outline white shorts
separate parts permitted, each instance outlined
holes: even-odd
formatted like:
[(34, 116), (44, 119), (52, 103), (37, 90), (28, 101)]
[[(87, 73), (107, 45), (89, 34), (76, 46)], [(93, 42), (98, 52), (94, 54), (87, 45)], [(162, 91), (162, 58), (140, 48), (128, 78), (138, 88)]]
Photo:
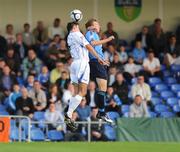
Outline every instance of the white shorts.
[(70, 74), (71, 82), (73, 83), (80, 84), (78, 83), (83, 83), (87, 84), (89, 83), (90, 71), (89, 63), (87, 61), (83, 60), (74, 60), (71, 65), (70, 70)]

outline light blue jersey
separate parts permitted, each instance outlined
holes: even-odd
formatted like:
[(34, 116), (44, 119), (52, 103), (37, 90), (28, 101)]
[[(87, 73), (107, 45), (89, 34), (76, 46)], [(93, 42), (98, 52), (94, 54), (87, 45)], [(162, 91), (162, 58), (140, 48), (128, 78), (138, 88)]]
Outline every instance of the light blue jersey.
[[(88, 30), (90, 31), (87, 31), (85, 36), (88, 42), (91, 44), (92, 41), (99, 41), (100, 40), (99, 36), (96, 32), (92, 31)], [(99, 56), (100, 58), (104, 59), (103, 48), (102, 50), (102, 45), (95, 45), (97, 46), (93, 46), (93, 47)], [(95, 56), (93, 56), (90, 52), (89, 55), (90, 60), (97, 60)]]

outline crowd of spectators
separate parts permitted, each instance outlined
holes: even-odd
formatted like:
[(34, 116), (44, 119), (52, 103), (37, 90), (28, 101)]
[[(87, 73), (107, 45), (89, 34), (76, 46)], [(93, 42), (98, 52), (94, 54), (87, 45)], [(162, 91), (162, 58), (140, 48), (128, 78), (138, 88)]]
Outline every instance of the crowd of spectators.
[[(13, 24), (6, 24), (6, 35), (0, 35), (0, 103), (6, 106), (8, 112), (12, 115), (24, 115), (33, 119), (34, 112), (41, 111), (45, 111), (45, 120), (53, 123), (49, 127), (69, 132), (67, 127), (54, 124), (59, 121), (63, 122), (63, 114), (67, 107), (69, 99), (73, 96), (74, 90), (72, 84), (70, 83), (69, 70), (72, 59), (66, 41), (66, 31), (61, 25), (61, 20), (56, 18), (51, 27), (46, 27), (42, 21), (38, 21), (36, 27), (32, 30), (30, 24), (25, 23), (21, 33), (15, 33)], [(157, 18), (151, 26), (142, 26), (142, 31), (134, 36), (134, 40), (130, 43), (127, 43), (128, 40), (124, 40), (114, 31), (112, 22), (107, 22), (107, 30), (101, 33), (102, 39), (112, 35), (116, 38), (104, 46), (105, 59), (109, 60), (111, 64), (108, 69), (109, 73), (106, 106), (106, 111), (113, 111), (118, 112), (121, 116), (121, 104), (131, 105), (129, 117), (149, 117), (147, 107), (152, 107), (151, 100), (151, 88), (147, 82), (149, 77), (156, 76), (163, 78), (161, 67), (162, 63), (168, 68), (173, 64), (180, 64), (180, 26), (178, 26), (176, 32), (171, 32), (165, 33), (161, 24), (161, 19)], [(91, 120), (98, 121), (96, 118), (97, 109), (96, 84), (92, 80), (89, 84), (87, 94), (74, 114), (74, 119), (81, 121)], [(95, 140), (107, 140), (102, 131), (101, 126), (96, 125), (92, 125), (92, 138)], [(78, 133), (68, 134), (67, 138), (73, 137), (83, 139)], [(137, 78), (137, 82), (132, 85), (132, 78)], [(83, 126), (79, 129), (82, 131)]]

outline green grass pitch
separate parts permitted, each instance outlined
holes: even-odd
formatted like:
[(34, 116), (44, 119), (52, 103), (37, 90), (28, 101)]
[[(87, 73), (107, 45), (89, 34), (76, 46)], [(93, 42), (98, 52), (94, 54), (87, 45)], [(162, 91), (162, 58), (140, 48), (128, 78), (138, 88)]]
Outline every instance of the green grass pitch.
[(180, 152), (180, 143), (168, 143), (170, 142), (165, 143), (143, 142), (90, 142), (92, 143), (84, 142), (37, 142), (25, 143), (21, 143), (15, 142), (17, 143), (1, 143), (0, 146), (0, 152)]

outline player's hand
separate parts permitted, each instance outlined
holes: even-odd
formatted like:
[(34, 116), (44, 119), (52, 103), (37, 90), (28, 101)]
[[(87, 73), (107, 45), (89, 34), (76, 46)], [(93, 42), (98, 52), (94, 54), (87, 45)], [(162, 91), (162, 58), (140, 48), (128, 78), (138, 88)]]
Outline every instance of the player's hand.
[(109, 66), (109, 62), (104, 60), (100, 58), (98, 58), (98, 62), (102, 65)]
[(112, 40), (116, 38), (114, 36), (110, 36), (109, 39), (110, 40)]

